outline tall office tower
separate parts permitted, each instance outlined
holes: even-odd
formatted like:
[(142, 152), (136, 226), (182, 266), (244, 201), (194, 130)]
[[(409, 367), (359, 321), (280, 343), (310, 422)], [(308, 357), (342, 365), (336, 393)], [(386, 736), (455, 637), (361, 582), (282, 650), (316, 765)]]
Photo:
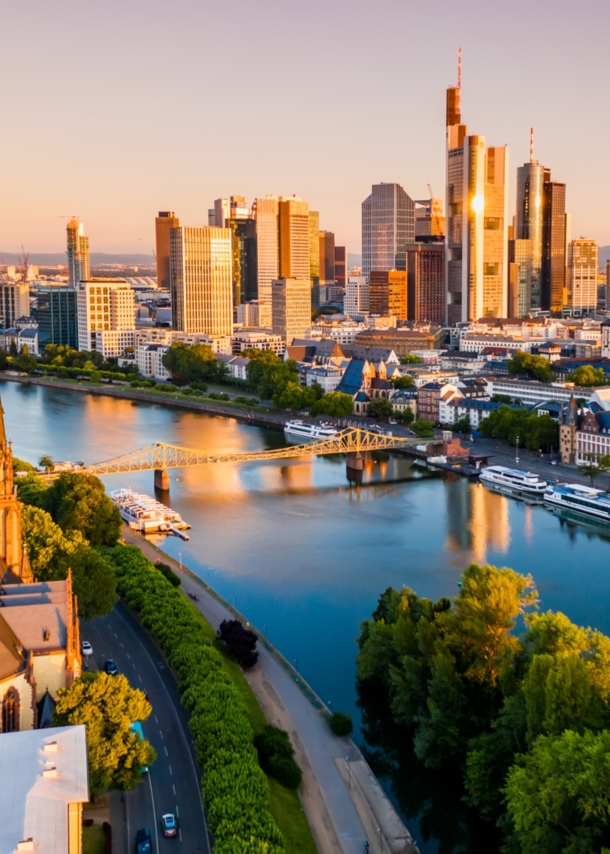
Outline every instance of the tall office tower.
[(171, 230), (170, 242), (172, 321), (173, 329), (191, 333), (201, 332), (213, 336), (226, 336), (232, 334), (233, 318), (232, 291), (232, 232), (229, 228), (207, 227), (179, 227)]
[(467, 126), (461, 123), (460, 104), (460, 86), (447, 89), (447, 164), (446, 187), (446, 280), (447, 321), (449, 325), (486, 316), (504, 317), (507, 312), (508, 257), (507, 253), (508, 147), (486, 147), (484, 136), (469, 135)]
[(610, 311), (610, 258), (606, 262), (606, 276), (605, 299), (605, 305), (606, 311)]
[(596, 241), (582, 237), (570, 242), (568, 250), (568, 303), (572, 310), (573, 314), (582, 314), (597, 309), (598, 293), (597, 283), (599, 248)]
[(116, 333), (135, 330), (135, 314), (134, 291), (124, 279), (116, 278), (96, 278), (79, 282), (76, 289), (76, 297), (78, 332), (78, 349), (88, 351), (99, 349), (102, 333), (112, 331)]
[(39, 330), (39, 343), (41, 351), (47, 343), (65, 345), (78, 350), (76, 289), (69, 287), (52, 286), (39, 288), (37, 300), (37, 314)]
[(179, 220), (175, 215), (173, 211), (160, 211), (155, 220), (156, 248), (157, 287), (169, 290), (170, 286), (170, 230), (179, 226)]
[(339, 289), (343, 292), (345, 291), (347, 274), (347, 248), (344, 246), (335, 246), (335, 257), (334, 261), (335, 271), (335, 282), (337, 289)]
[(362, 204), (362, 275), (369, 275), (372, 270), (388, 271), (396, 269), (404, 271), (406, 262), (405, 249), (407, 243), (413, 243), (415, 238), (415, 225), (414, 202), (400, 185), (393, 183), (372, 185), (372, 191)]
[(530, 239), (509, 240), (509, 254), (508, 258), (509, 268), (509, 291), (507, 307), (507, 317), (525, 317), (533, 306), (531, 294), (532, 288), (532, 260), (533, 256), (531, 243)]
[(406, 271), (402, 270), (381, 271), (373, 270), (369, 278), (369, 303), (370, 313), (383, 316), (392, 316), (398, 319), (407, 320), (407, 276)]
[(407, 247), (407, 318), (411, 320), (444, 324), (445, 318), (445, 248), (443, 243), (418, 243)]
[(84, 225), (75, 218), (67, 224), (67, 246), (69, 285), (73, 287), (80, 281), (90, 279), (90, 271), (89, 238), (84, 235)]
[(328, 288), (335, 285), (335, 236), (333, 232), (327, 231), (319, 231), (319, 238), (320, 274), (320, 286)]
[(319, 231), (319, 212), (309, 211), (309, 227), (310, 249), (310, 274), (312, 290), (312, 306), (317, 309), (320, 307), (320, 254)]
[(243, 196), (231, 196), (229, 205), (230, 217), (226, 222), (226, 226), (232, 230), (232, 258), (233, 306), (235, 312), (239, 304), (256, 299), (258, 290), (257, 269), (257, 254), (256, 223)]
[(309, 276), (300, 279), (280, 277), (272, 282), (272, 329), (274, 334), (280, 335), (287, 345), (291, 345), (295, 338), (306, 338), (310, 334), (311, 326), (311, 288)]
[(310, 279), (310, 237), (309, 204), (294, 196), (289, 198), (279, 198), (279, 244), (280, 278)]
[(245, 197), (241, 196), (233, 195), (230, 198), (230, 203), (229, 207), (230, 213), (230, 218), (233, 220), (244, 220), (250, 218), (250, 212)]
[(414, 204), (415, 226), (415, 240), (418, 242), (431, 242), (440, 237), (444, 237), (445, 231), (445, 218), (443, 214), (443, 207), (442, 200), (437, 198), (431, 198), (426, 200), (415, 200)]
[(5, 281), (0, 282), (0, 317), (4, 329), (11, 328), (20, 317), (30, 317), (29, 285), (24, 282)]
[(272, 293), (272, 281), (279, 277), (279, 200), (277, 196), (268, 195), (256, 200), (254, 206), (254, 213), (256, 222), (257, 244), (257, 263), (259, 314), (259, 322), (262, 327), (270, 328), (272, 323), (272, 311), (271, 307)]
[(568, 236), (568, 218), (566, 214), (566, 184), (551, 181), (551, 171), (546, 168), (542, 201), (543, 223), (543, 240), (541, 308), (559, 313), (566, 301), (566, 267)]
[(231, 216), (231, 203), (229, 199), (221, 198), (214, 201), (214, 209), (208, 209), (208, 225), (220, 228), (225, 228)]
[(353, 276), (349, 275), (347, 279), (345, 292), (344, 307), (344, 313), (351, 317), (358, 315), (368, 314), (369, 310), (370, 300), (368, 278), (364, 276)]
[(516, 241), (529, 241), (530, 299), (530, 305), (523, 306), (525, 315), (531, 308), (537, 309), (542, 308), (543, 227), (544, 210), (543, 205), (545, 178), (545, 168), (532, 158), (529, 162), (517, 168), (516, 207), (515, 232), (514, 237)]

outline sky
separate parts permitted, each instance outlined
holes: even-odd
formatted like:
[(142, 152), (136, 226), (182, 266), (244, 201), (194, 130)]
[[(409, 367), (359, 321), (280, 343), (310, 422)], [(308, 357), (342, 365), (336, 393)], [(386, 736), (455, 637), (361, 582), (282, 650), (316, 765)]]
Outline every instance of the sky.
[(32, 0), (2, 4), (0, 66), (0, 251), (64, 252), (66, 217), (76, 213), (84, 221), (92, 252), (151, 252), (154, 246), (154, 218), (158, 210), (174, 210), (184, 225), (207, 225), (207, 209), (220, 196), (299, 195), (320, 213), (320, 227), (335, 232), (337, 243), (360, 252), (360, 206), (374, 182), (399, 182), (413, 198), (426, 198), (428, 182), (436, 196), (444, 197), (445, 89), (456, 82), (456, 49), (463, 47), (462, 120), (491, 145), (510, 145), (512, 214), (516, 167), (529, 159), (529, 128), (535, 127), (535, 157), (552, 169), (552, 179), (566, 183), (573, 237), (584, 235), (610, 245), (610, 112), (607, 107), (610, 67), (607, 39), (610, 5), (603, 0), (514, 0), (502, 4), (481, 0), (307, 0), (270, 0), (219, 2), (196, 0)]

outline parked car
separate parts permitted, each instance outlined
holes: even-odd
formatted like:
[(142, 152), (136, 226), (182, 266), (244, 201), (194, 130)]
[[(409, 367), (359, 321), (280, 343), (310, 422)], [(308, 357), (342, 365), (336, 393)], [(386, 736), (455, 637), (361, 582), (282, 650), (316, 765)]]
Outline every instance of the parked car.
[(88, 641), (84, 640), (81, 643), (81, 653), (87, 656), (93, 654), (92, 644)]
[(149, 828), (144, 828), (137, 831), (136, 840), (136, 854), (149, 854), (152, 852), (151, 835)]
[(105, 672), (109, 675), (114, 676), (118, 675), (119, 671), (117, 666), (113, 659), (108, 659), (105, 664)]
[(161, 825), (162, 823), (162, 832), (164, 837), (173, 837), (177, 835), (177, 823), (174, 814), (169, 813), (162, 816)]

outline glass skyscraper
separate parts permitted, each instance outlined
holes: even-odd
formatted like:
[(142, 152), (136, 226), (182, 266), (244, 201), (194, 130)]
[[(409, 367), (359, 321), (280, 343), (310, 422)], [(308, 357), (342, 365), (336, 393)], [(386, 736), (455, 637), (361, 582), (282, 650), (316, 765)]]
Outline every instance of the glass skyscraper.
[(520, 309), (526, 313), (532, 308), (542, 308), (542, 272), (543, 250), (543, 205), (545, 169), (536, 161), (531, 161), (517, 168), (517, 198), (515, 240), (529, 241), (530, 251), (529, 265), (530, 285), (529, 305), (521, 304), (520, 298)]
[(414, 202), (399, 184), (392, 183), (372, 185), (372, 191), (362, 204), (362, 275), (369, 276), (372, 271), (406, 270), (406, 245), (415, 241), (415, 221)]

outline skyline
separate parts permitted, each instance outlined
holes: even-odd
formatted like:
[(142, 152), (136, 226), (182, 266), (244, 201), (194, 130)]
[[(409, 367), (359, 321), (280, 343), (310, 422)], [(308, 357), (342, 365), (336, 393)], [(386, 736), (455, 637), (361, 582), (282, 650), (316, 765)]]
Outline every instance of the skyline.
[[(586, 236), (610, 245), (610, 179), (604, 143), (610, 131), (610, 119), (599, 107), (599, 82), (609, 77), (603, 27), (574, 28), (573, 12), (567, 3), (553, 4), (551, 18), (543, 9), (517, 2), (502, 22), (502, 41), (497, 36), (498, 26), (481, 0), (467, 0), (457, 8), (441, 3), (435, 19), (421, 9), (408, 10), (394, 0), (384, 0), (372, 10), (363, 3), (326, 5), (316, 0), (299, 11), (271, 0), (252, 7), (241, 1), (226, 9), (204, 9), (192, 0), (178, 0), (168, 17), (166, 4), (111, 1), (98, 8), (63, 0), (50, 7), (37, 0), (26, 8), (15, 4), (5, 12), (6, 32), (28, 33), (27, 63), (18, 39), (9, 40), (0, 65), (11, 85), (4, 93), (5, 132), (0, 147), (4, 168), (0, 223), (0, 251), (63, 252), (67, 216), (78, 213), (95, 252), (152, 254), (155, 218), (159, 210), (172, 209), (186, 226), (207, 225), (207, 210), (216, 198), (242, 193), (250, 204), (255, 196), (297, 194), (320, 213), (320, 228), (335, 232), (336, 242), (355, 255), (361, 252), (360, 209), (373, 183), (398, 182), (412, 198), (426, 198), (428, 182), (436, 196), (444, 197), (445, 131), (445, 88), (455, 83), (457, 47), (463, 47), (462, 120), (490, 145), (510, 147), (509, 216), (515, 212), (516, 168), (529, 160), (529, 127), (535, 127), (535, 158), (567, 186), (567, 209), (572, 215), (572, 237)], [(587, 0), (578, 7), (582, 21), (605, 11), (601, 3)], [(524, 46), (524, 35), (540, 34)]]

